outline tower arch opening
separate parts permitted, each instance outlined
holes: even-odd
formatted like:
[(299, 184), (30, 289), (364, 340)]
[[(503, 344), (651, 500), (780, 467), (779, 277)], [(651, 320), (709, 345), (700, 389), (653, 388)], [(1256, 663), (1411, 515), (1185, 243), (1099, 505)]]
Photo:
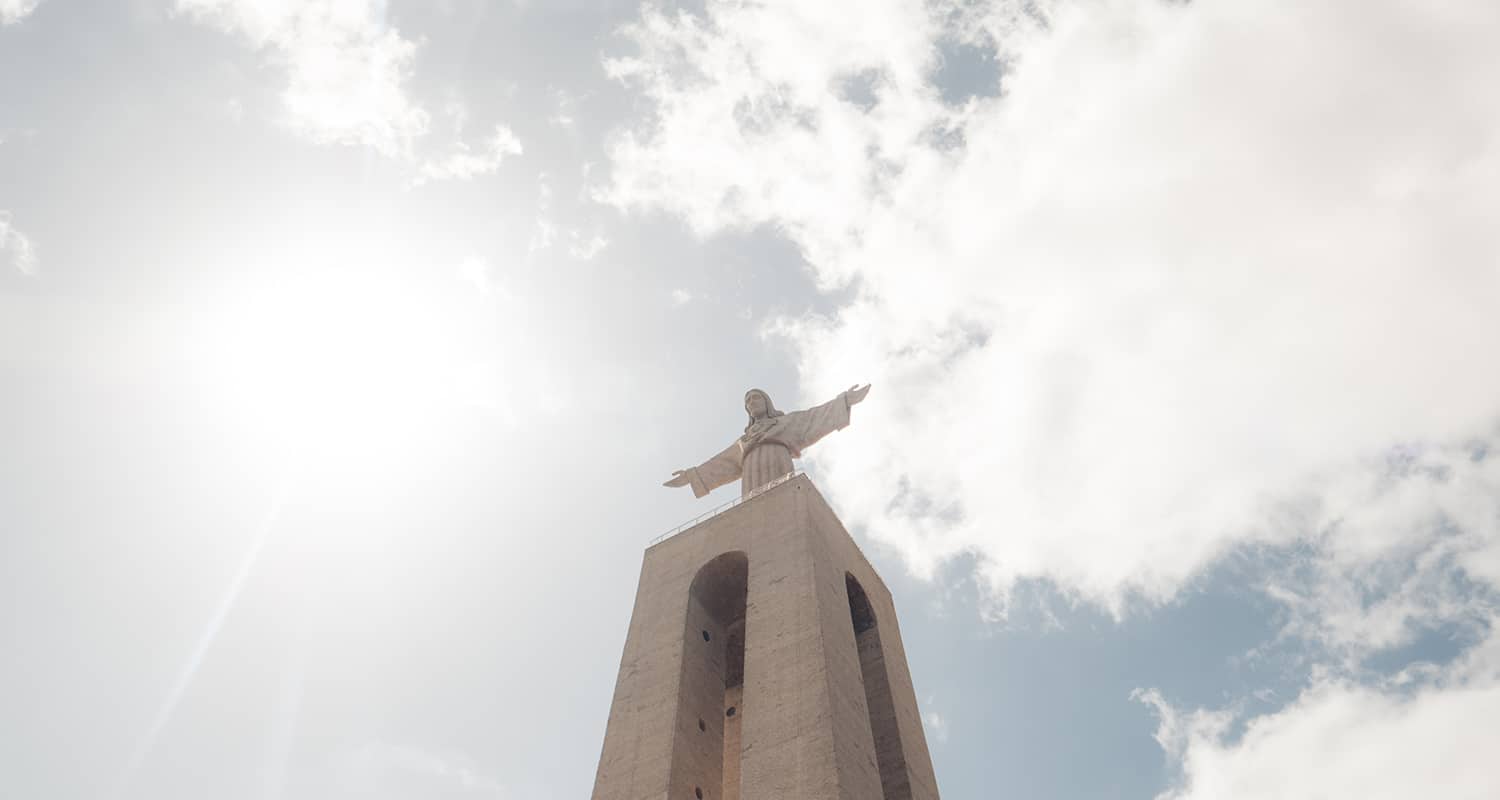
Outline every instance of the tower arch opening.
[(846, 591), (867, 703), (868, 717), (882, 789), (882, 800), (910, 800), (912, 795), (891, 687), (880, 637), (879, 621), (864, 589), (851, 573), (846, 572)]
[(743, 698), (745, 626), (748, 585), (748, 557), (743, 551), (730, 551), (712, 559), (701, 567), (690, 584), (686, 618), (682, 639), (683, 650), (681, 680), (679, 686), (677, 735), (682, 746), (675, 747), (672, 784), (679, 797), (700, 794), (709, 800), (740, 800), (741, 715)]

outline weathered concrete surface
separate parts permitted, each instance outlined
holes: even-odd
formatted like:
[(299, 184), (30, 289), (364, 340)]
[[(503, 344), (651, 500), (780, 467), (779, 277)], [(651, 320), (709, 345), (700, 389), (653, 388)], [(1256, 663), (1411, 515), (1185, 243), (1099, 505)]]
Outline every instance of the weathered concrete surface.
[[(648, 549), (612, 705), (593, 795), (594, 800), (689, 800), (698, 789), (707, 800), (907, 800), (937, 800), (938, 793), (890, 594), (806, 475), (798, 477)], [(699, 570), (720, 555), (739, 551), (749, 559), (744, 622), (743, 687), (724, 686), (727, 625), (691, 596), (690, 588)], [(847, 577), (864, 589), (877, 624), (881, 654), (862, 659), (851, 617)], [(882, 747), (900, 749), (877, 756), (869, 699), (889, 692), (888, 707), (875, 712)], [(876, 694), (866, 692), (867, 675)]]

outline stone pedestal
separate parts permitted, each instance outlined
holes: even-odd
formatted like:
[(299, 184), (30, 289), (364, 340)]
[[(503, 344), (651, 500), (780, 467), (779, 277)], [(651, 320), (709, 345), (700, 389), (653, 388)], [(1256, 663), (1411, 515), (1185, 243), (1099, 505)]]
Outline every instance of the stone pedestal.
[(800, 475), (647, 549), (592, 796), (599, 800), (937, 800), (938, 793), (890, 594), (809, 479)]

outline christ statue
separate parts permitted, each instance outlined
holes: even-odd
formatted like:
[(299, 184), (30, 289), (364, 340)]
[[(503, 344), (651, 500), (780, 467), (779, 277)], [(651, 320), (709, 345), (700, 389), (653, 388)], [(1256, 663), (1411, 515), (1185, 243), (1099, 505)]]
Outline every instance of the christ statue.
[(871, 386), (860, 387), (856, 384), (830, 401), (805, 410), (784, 413), (776, 409), (767, 393), (756, 388), (746, 392), (744, 402), (749, 421), (742, 436), (721, 452), (696, 467), (674, 471), (674, 476), (663, 484), (669, 487), (691, 486), (696, 497), (702, 497), (718, 487), (740, 478), (743, 496), (793, 471), (793, 459), (800, 457), (801, 451), (830, 433), (848, 426), (852, 406), (863, 400)]

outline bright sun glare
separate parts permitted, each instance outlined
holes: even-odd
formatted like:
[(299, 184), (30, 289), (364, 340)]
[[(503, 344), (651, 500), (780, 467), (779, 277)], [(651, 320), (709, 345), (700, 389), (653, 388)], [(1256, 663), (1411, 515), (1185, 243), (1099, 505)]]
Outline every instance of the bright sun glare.
[(197, 319), (192, 344), (198, 374), (216, 410), (254, 447), (280, 458), (307, 459), (324, 466), (357, 462), (438, 424), (456, 406), (472, 400), (478, 371), (463, 334), (465, 310), (455, 297), (422, 291), (388, 271), (372, 270), (357, 274), (313, 264), (282, 279), (228, 293)]

